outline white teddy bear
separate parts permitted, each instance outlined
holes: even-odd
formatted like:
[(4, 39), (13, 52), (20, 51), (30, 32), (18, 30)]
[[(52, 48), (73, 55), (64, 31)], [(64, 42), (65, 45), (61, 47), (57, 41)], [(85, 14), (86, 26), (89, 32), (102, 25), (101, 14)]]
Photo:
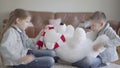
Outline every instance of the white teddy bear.
[(54, 49), (58, 57), (59, 57), (63, 60), (67, 62), (72, 63), (76, 62), (84, 58), (84, 57), (88, 57), (88, 59), (94, 58), (98, 56), (99, 54), (100, 53), (104, 51), (105, 49), (105, 47), (101, 47), (98, 51), (94, 51), (93, 48), (94, 45), (99, 44), (103, 44), (104, 46), (104, 41), (108, 39), (109, 38), (105, 35), (103, 35), (99, 37), (94, 41), (93, 41), (88, 38), (87, 37), (85, 32), (84, 29), (80, 28), (79, 27), (74, 30), (73, 26), (69, 25), (67, 27), (64, 23), (64, 25), (60, 25), (57, 29), (59, 30), (57, 31), (56, 29), (46, 30), (46, 32), (44, 38), (44, 42), (46, 46), (46, 48), (50, 49)]

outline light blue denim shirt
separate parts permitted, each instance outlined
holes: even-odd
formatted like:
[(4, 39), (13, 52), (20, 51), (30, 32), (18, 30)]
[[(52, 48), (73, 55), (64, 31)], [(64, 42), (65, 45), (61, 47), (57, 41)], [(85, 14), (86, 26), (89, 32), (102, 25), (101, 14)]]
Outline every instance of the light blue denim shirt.
[(26, 34), (25, 33), (26, 36), (24, 38), (24, 46), (20, 36), (19, 32), (23, 32), (24, 34), (24, 32), (20, 30), (17, 26), (13, 25), (15, 28), (11, 27), (4, 33), (1, 43), (0, 51), (3, 57), (3, 58), (5, 65), (17, 65), (22, 64), (22, 62), (18, 62), (17, 60), (22, 57), (25, 56), (26, 56), (27, 53), (29, 49), (34, 49), (38, 48), (36, 47), (36, 43), (35, 43), (37, 39), (34, 41), (31, 40), (31, 38), (30, 40)]
[(118, 55), (116, 49), (117, 46), (120, 46), (120, 38), (112, 28), (113, 27), (110, 27), (109, 23), (107, 23), (105, 28), (98, 33), (98, 37), (99, 36), (103, 34), (107, 35), (109, 39), (108, 41), (105, 41), (105, 44), (106, 50), (102, 53), (100, 55), (102, 59), (103, 63), (112, 62), (118, 60)]

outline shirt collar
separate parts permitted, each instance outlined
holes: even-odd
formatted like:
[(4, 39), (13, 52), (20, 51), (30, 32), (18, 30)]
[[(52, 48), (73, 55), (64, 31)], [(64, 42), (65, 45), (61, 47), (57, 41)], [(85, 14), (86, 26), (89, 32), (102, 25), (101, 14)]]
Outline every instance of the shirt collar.
[(12, 26), (16, 28), (17, 31), (22, 32), (23, 32), (19, 27), (14, 24)]

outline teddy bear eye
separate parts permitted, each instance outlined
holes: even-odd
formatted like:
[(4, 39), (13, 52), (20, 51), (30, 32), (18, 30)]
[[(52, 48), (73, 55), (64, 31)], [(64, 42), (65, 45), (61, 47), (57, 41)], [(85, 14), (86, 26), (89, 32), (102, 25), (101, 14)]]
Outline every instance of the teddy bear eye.
[(60, 25), (64, 25), (63, 21), (62, 23), (61, 21)]

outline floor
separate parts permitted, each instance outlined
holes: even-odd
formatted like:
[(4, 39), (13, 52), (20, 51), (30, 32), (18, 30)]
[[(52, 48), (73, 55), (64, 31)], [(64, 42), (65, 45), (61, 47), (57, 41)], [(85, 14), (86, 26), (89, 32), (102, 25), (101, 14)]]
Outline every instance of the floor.
[[(75, 68), (77, 67), (73, 67), (68, 64), (62, 63), (60, 61), (59, 65), (58, 63), (53, 66), (53, 68)], [(100, 67), (103, 68), (120, 68), (120, 60), (116, 61), (115, 63), (111, 63), (111, 64), (105, 67)], [(0, 68), (3, 68), (1, 66), (0, 64)]]
[[(53, 68), (76, 68), (78, 67), (73, 67), (69, 65), (57, 64), (55, 64)], [(110, 65), (103, 67), (100, 68), (120, 68), (120, 65), (115, 64), (111, 64)]]
[[(61, 63), (58, 64), (58, 63), (54, 65), (53, 68), (76, 68), (78, 67), (74, 67), (67, 64)], [(109, 66), (101, 67), (102, 68), (120, 68), (120, 60), (119, 60), (115, 62), (108, 65)]]

